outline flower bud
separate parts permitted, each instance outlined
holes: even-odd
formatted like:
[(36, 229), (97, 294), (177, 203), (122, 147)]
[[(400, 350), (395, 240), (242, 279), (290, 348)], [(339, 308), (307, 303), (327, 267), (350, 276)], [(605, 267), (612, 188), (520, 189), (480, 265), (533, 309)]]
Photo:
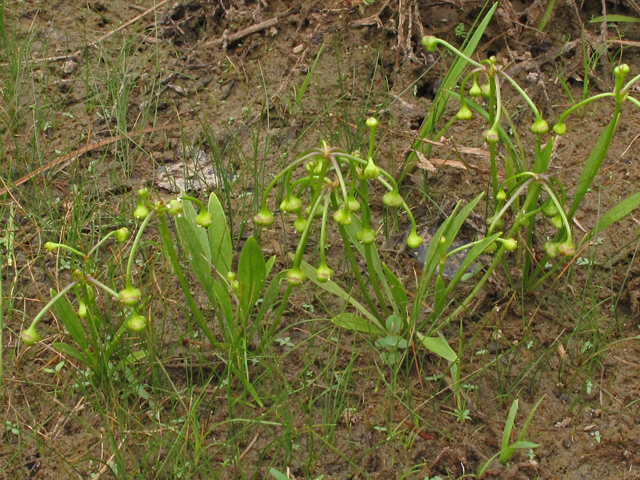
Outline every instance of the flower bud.
[(349, 209), (342, 206), (333, 214), (333, 219), (338, 223), (342, 225), (347, 225), (351, 224), (352, 220), (351, 213)]
[(195, 218), (194, 221), (198, 227), (208, 228), (211, 224), (213, 219), (211, 214), (206, 210), (205, 209), (201, 209), (199, 213)]
[(382, 200), (384, 205), (391, 208), (401, 206), (403, 203), (403, 199), (397, 190), (392, 190), (383, 195)]
[(121, 229), (116, 230), (115, 235), (116, 240), (120, 243), (122, 243), (126, 242), (129, 236), (129, 229), (125, 227), (119, 228)]
[(359, 211), (360, 207), (360, 203), (358, 202), (353, 194), (349, 194), (347, 198), (347, 206), (351, 212), (355, 212)]
[(228, 271), (226, 275), (226, 279), (230, 282), (233, 282), (236, 278), (236, 273), (232, 271)]
[(297, 197), (292, 194), (288, 194), (285, 198), (280, 205), (280, 210), (286, 213), (297, 213), (301, 211), (302, 207), (302, 201)]
[(563, 223), (562, 217), (560, 215), (556, 215), (556, 216), (550, 219), (551, 224), (557, 229), (559, 230), (562, 229), (564, 224)]
[(138, 189), (137, 195), (139, 199), (144, 199), (148, 197), (149, 195), (149, 190), (145, 187)]
[(477, 81), (474, 81), (472, 86), (469, 90), (469, 92), (470, 96), (474, 97), (478, 97), (482, 94), (482, 90), (478, 84)]
[(136, 333), (140, 333), (145, 330), (147, 324), (147, 320), (144, 316), (134, 313), (132, 313), (128, 318), (126, 322), (126, 327)]
[(530, 130), (533, 134), (539, 135), (546, 134), (549, 130), (549, 126), (547, 122), (543, 119), (539, 118), (531, 125)]
[(575, 255), (575, 250), (576, 252), (575, 246), (572, 241), (568, 240), (566, 240), (566, 241), (559, 245), (558, 247), (558, 251), (561, 255), (566, 256), (571, 256)]
[[(323, 216), (323, 213), (324, 209), (322, 208), (316, 208), (314, 216), (314, 218), (319, 218)], [(311, 205), (310, 205), (304, 209), (304, 214), (305, 215), (309, 218), (311, 214)]]
[(376, 179), (380, 174), (380, 168), (376, 166), (372, 158), (370, 157), (369, 156), (367, 165), (364, 170), (363, 173), (364, 178), (371, 180)]
[(325, 283), (330, 280), (334, 273), (335, 272), (324, 263), (316, 269), (315, 273), (317, 281), (321, 283)]
[(54, 250), (58, 247), (58, 244), (56, 244), (52, 242), (47, 242), (44, 244), (44, 248), (50, 252)]
[(501, 202), (505, 200), (506, 200), (507, 196), (505, 191), (504, 190), (500, 190), (496, 195), (496, 200), (497, 200)]
[(493, 253), (497, 250), (497, 246), (498, 247), (496, 242), (493, 242), (487, 246), (484, 251), (485, 253), (489, 254)]
[(470, 109), (465, 105), (461, 106), (460, 110), (457, 112), (456, 117), (458, 120), (467, 121), (465, 120), (470, 120), (472, 117), (472, 113)]
[(413, 249), (417, 248), (422, 244), (423, 240), (416, 232), (415, 230), (412, 230), (408, 237), (407, 236), (406, 242), (409, 247)]
[[(502, 217), (501, 217), (496, 220), (494, 227), (494, 228), (499, 230), (500, 229), (503, 227), (504, 223)], [(487, 222), (490, 226), (494, 221), (494, 217), (490, 217), (487, 220)]]
[(555, 134), (561, 136), (565, 134), (566, 132), (566, 125), (565, 125), (561, 122), (560, 122), (555, 125), (554, 124), (553, 130)]
[(305, 166), (305, 171), (306, 169), (307, 173), (312, 174), (315, 170), (316, 165), (315, 161), (309, 161)]
[(490, 145), (492, 144), (496, 144), (499, 140), (499, 134), (498, 130), (494, 128), (490, 128), (490, 129), (483, 132), (483, 137), (486, 143)]
[(231, 289), (237, 294), (239, 292), (240, 288), (240, 284), (238, 280), (234, 280), (230, 282)]
[(305, 229), (307, 224), (307, 220), (301, 216), (300, 215), (294, 223), (293, 222), (294, 229), (295, 229), (297, 233), (301, 234), (303, 233)]
[(143, 204), (141, 200), (139, 200), (136, 208), (133, 213), (134, 218), (139, 220), (143, 220), (149, 215), (149, 211), (147, 207)]
[(376, 235), (374, 230), (368, 228), (360, 230), (356, 233), (356, 237), (359, 242), (365, 245), (369, 245), (375, 242), (376, 238)]
[(87, 318), (88, 314), (88, 311), (86, 305), (83, 300), (78, 299), (78, 316), (81, 318)]
[(369, 117), (366, 121), (366, 125), (368, 128), (373, 130), (374, 129), (377, 127), (378, 123), (377, 119), (373, 117)]
[(274, 223), (274, 216), (265, 205), (254, 217), (254, 222), (257, 226), (262, 227), (268, 227)]
[(297, 269), (290, 269), (287, 273), (286, 277), (289, 284), (295, 286), (301, 285), (305, 280), (306, 276), (301, 270)]
[(37, 332), (34, 326), (30, 326), (27, 330), (23, 331), (21, 335), (21, 339), (24, 345), (28, 346), (32, 346), (41, 339), (40, 335)]
[(183, 209), (183, 203), (178, 199), (173, 198), (175, 199), (170, 200), (170, 201), (167, 207), (168, 207), (168, 211), (170, 215), (176, 216), (182, 213)]
[(132, 286), (130, 286), (120, 291), (118, 295), (120, 300), (124, 305), (129, 306), (133, 306), (137, 305), (141, 297), (141, 293), (140, 290)]
[(431, 53), (436, 51), (438, 43), (437, 40), (438, 39), (434, 36), (426, 36), (422, 38), (421, 43), (427, 51)]
[(543, 206), (542, 211), (543, 215), (548, 218), (552, 218), (558, 215), (558, 209), (554, 202), (550, 199), (548, 200), (547, 200)]
[(630, 71), (630, 67), (626, 64), (622, 64), (614, 68), (614, 75), (619, 78), (623, 79)]
[(481, 94), (483, 98), (488, 99), (490, 96), (490, 86), (489, 84), (485, 84), (480, 87), (481, 89)]
[(516, 249), (517, 247), (517, 240), (513, 238), (508, 238), (510, 239), (498, 239), (502, 244), (507, 251), (512, 251)]
[(547, 242), (544, 244), (544, 248), (546, 252), (551, 258), (555, 258), (556, 257), (558, 253), (558, 249), (559, 245), (556, 243), (551, 242)]

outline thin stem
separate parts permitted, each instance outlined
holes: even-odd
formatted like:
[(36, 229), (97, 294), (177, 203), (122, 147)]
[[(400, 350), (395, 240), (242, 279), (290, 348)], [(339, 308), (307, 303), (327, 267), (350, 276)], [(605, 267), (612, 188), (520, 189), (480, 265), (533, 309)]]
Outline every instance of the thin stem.
[[(154, 216), (156, 216), (155, 211), (151, 211), (143, 221), (137, 233), (132, 246), (129, 257), (127, 265), (125, 274), (125, 278), (126, 288), (130, 288), (132, 285), (132, 272), (134, 257), (140, 243), (143, 234), (146, 227)], [(163, 219), (163, 214), (159, 216)]]
[(62, 289), (59, 293), (54, 296), (36, 316), (33, 320), (29, 328), (35, 328), (40, 320), (45, 314), (52, 306), (78, 283), (77, 281), (74, 281)]

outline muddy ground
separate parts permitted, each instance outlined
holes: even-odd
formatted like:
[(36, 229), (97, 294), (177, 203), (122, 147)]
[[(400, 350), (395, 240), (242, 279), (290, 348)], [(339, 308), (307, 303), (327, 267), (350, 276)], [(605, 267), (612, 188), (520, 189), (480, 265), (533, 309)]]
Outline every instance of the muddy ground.
[[(20, 141), (35, 127), (49, 159), (104, 141), (57, 172), (51, 185), (63, 202), (75, 195), (102, 201), (114, 213), (130, 207), (133, 190), (144, 184), (169, 197), (163, 173), (193, 147), (215, 161), (209, 184), (232, 206), (239, 243), (254, 231), (250, 219), (257, 207), (251, 193), (286, 161), (324, 139), (348, 149), (363, 135), (362, 120), (376, 114), (381, 124), (379, 163), (399, 174), (451, 57), (428, 54), (418, 43), (423, 34), (436, 34), (458, 46), (482, 10), (482, 1), (378, 1), (369, 6), (356, 1), (307, 2), (271, 0), (167, 3), (96, 45), (84, 47), (150, 8), (150, 1), (31, 1), (6, 6), (8, 21), (19, 24), (24, 37), (31, 31), (30, 60), (76, 55), (37, 63), (31, 80), (51, 106), (49, 119), (27, 121), (1, 132), (4, 151), (0, 173), (15, 182), (41, 165), (19, 155), (28, 150)], [(544, 396), (526, 437), (541, 446), (532, 453), (518, 452), (507, 469), (494, 462), (484, 478), (521, 479), (627, 479), (640, 477), (640, 452), (638, 340), (617, 341), (638, 335), (640, 304), (637, 251), (638, 215), (616, 223), (584, 257), (590, 261), (571, 270), (571, 280), (551, 280), (532, 295), (513, 292), (497, 274), (464, 322), (469, 333), (465, 371), (477, 388), (469, 391), (470, 421), (458, 422), (444, 411), (452, 404), (444, 383), (423, 380), (440, 372), (435, 359), (423, 354), (420, 359), (422, 381), (414, 367), (394, 389), (409, 389), (413, 404), (389, 403), (390, 395), (376, 384), (376, 357), (363, 339), (347, 334), (321, 354), (305, 349), (282, 350), (281, 364), (291, 380), (298, 377), (306, 355), (316, 355), (315, 367), (332, 360), (340, 371), (355, 357), (347, 405), (358, 411), (337, 423), (330, 444), (314, 454), (310, 435), (297, 422), (299, 450), (289, 462), (291, 478), (457, 478), (472, 472), (499, 450), (503, 425), (512, 398), (520, 397), (519, 427), (535, 402)], [(101, 419), (78, 397), (57, 398), (49, 377), (38, 367), (60, 359), (48, 346), (22, 351), (17, 335), (38, 306), (26, 301), (25, 314), (6, 318), (2, 407), (5, 429), (0, 438), (0, 476), (13, 478), (128, 478), (100, 466), (110, 459), (100, 435)], [(551, 61), (534, 60), (580, 37), (583, 24), (590, 49), (603, 48), (601, 31), (588, 20), (603, 13), (601, 1), (559, 2), (544, 34), (535, 29), (543, 9), (539, 2), (503, 1), (480, 44), (479, 59), (495, 54), (551, 120), (570, 103), (560, 78), (575, 98), (581, 98), (584, 73), (581, 41)], [(586, 230), (594, 226), (600, 214), (640, 188), (640, 154), (632, 141), (640, 132), (638, 112), (626, 106), (614, 145), (576, 218)], [(408, 200), (424, 230), (438, 224), (460, 199), (468, 201), (488, 186), (488, 166), (483, 157), (467, 157), (471, 170), (442, 167), (426, 182), (429, 198), (425, 201), (422, 171), (413, 171), (404, 182)], [(550, 170), (570, 189), (613, 107), (602, 103), (571, 119), (568, 134), (561, 139)], [(272, 440), (285, 432), (265, 429), (235, 467), (224, 467), (224, 447), (213, 446), (207, 454), (219, 465), (223, 477), (268, 478), (267, 467), (287, 468)], [(640, 28), (630, 22), (608, 29), (609, 41), (619, 35), (630, 44), (611, 42), (606, 53), (631, 65), (631, 75), (640, 73), (637, 50)], [(29, 267), (37, 283), (17, 282), (16, 297), (45, 299), (52, 279), (64, 281), (51, 263), (39, 262)], [(289, 224), (258, 233), (265, 252), (278, 255), (276, 270), (284, 267), (296, 241)], [(406, 225), (401, 218), (385, 249), (388, 264), (410, 279), (420, 266), (400, 244)], [(147, 438), (142, 430), (122, 436), (126, 461), (138, 478), (180, 478), (136, 463)], [(294, 297), (283, 328), (313, 317), (308, 306), (324, 304), (308, 289)], [(482, 148), (482, 124), (454, 124), (449, 136), (458, 145)], [(49, 231), (34, 237), (32, 220), (18, 216), (19, 234), (30, 238), (19, 258), (26, 263), (36, 256)], [(587, 317), (594, 318), (602, 343), (596, 357), (568, 334), (583, 330)], [(589, 74), (593, 94), (611, 90), (606, 56)], [(323, 398), (309, 385), (299, 409), (319, 409), (311, 415), (320, 426)], [(11, 191), (18, 202), (37, 194), (46, 183), (40, 175)], [(211, 393), (209, 426), (229, 417), (228, 402)], [(295, 98), (320, 49), (324, 49), (300, 106)], [(43, 426), (19, 441), (11, 426), (20, 423)], [(638, 15), (626, 2), (606, 3), (610, 13)], [(285, 330), (293, 343), (303, 342), (312, 332), (296, 327)], [(179, 388), (194, 380), (178, 368), (170, 374)], [(333, 245), (328, 256), (334, 265), (344, 265), (340, 245)], [(507, 91), (508, 109), (517, 111), (519, 99)], [(95, 90), (112, 74), (115, 84), (100, 92)], [(434, 149), (434, 157), (453, 158), (449, 149)], [(525, 112), (514, 119), (526, 126), (532, 119)], [(226, 429), (214, 427), (211, 436), (225, 436)], [(250, 444), (252, 434), (237, 446), (241, 452)], [(27, 94), (19, 103), (22, 109), (34, 100)], [(257, 32), (233, 37), (256, 24)], [(349, 279), (348, 271), (337, 272), (338, 279)], [(130, 133), (134, 141), (113, 138)], [(145, 114), (151, 101), (155, 115)], [(470, 237), (477, 226), (466, 225)]]

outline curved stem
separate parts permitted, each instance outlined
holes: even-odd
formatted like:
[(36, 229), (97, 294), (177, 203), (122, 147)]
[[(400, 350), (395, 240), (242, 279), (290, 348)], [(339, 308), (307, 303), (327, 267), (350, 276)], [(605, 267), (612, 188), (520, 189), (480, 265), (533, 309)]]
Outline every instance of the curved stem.
[(615, 94), (610, 92), (606, 93), (599, 94), (582, 101), (566, 110), (566, 111), (562, 113), (557, 122), (558, 123), (562, 123), (565, 118), (572, 112), (575, 110), (592, 102), (603, 98), (614, 97), (615, 99)]
[(536, 119), (537, 120), (541, 118), (541, 115), (537, 107), (533, 101), (520, 86), (519, 84), (503, 71), (498, 71), (498, 73), (504, 77), (521, 96), (533, 111)]
[(478, 68), (486, 68), (481, 63), (477, 62), (464, 54), (460, 51), (447, 42), (439, 38), (436, 38), (435, 41), (440, 44), (444, 46), (466, 61), (470, 64)]
[[(125, 278), (126, 288), (132, 287), (132, 278), (131, 273), (135, 254), (137, 250), (142, 237), (142, 235), (146, 227), (154, 216), (156, 216), (155, 211), (151, 211), (143, 221), (137, 233), (132, 246), (129, 257), (125, 274)], [(163, 214), (159, 216), (163, 219)]]
[(74, 281), (62, 289), (59, 293), (54, 296), (36, 316), (31, 323), (29, 328), (35, 328), (40, 320), (44, 316), (47, 311), (49, 311), (52, 306), (78, 283), (77, 281)]

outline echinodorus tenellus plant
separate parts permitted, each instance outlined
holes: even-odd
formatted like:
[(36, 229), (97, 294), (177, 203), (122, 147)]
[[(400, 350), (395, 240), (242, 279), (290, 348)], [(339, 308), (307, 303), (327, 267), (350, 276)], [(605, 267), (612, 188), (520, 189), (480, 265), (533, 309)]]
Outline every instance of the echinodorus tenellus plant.
[[(322, 284), (330, 281), (334, 273), (326, 260), (327, 231), (331, 218), (339, 228), (342, 237), (347, 258), (377, 327), (384, 330), (383, 320), (393, 313), (389, 308), (388, 300), (390, 289), (377, 259), (376, 236), (372, 223), (369, 197), (373, 182), (380, 184), (386, 190), (381, 200), (386, 207), (404, 209), (411, 223), (411, 230), (406, 241), (411, 248), (417, 248), (422, 242), (422, 238), (417, 234), (415, 220), (403, 197), (393, 176), (374, 162), (375, 133), (378, 123), (375, 118), (368, 118), (365, 123), (369, 130), (368, 150), (363, 158), (359, 152), (350, 153), (322, 142), (321, 146), (305, 152), (277, 174), (265, 189), (261, 203), (261, 210), (254, 216), (254, 223), (260, 227), (269, 227), (274, 221), (274, 214), (268, 209), (267, 200), (274, 187), (281, 182), (285, 185), (285, 195), (279, 206), (280, 211), (291, 216), (295, 230), (300, 234), (292, 266), (286, 274), (288, 285), (284, 299), (284, 304), (294, 286), (302, 284), (308, 276)], [(319, 263), (315, 269), (310, 269), (302, 259), (315, 224), (319, 224)], [(373, 295), (369, 293), (368, 284), (362, 277), (355, 258), (354, 247), (365, 257)], [(293, 174), (301, 170), (304, 174), (299, 178)], [(394, 303), (392, 310), (398, 309)]]
[[(160, 231), (162, 238), (169, 235), (165, 218), (165, 214), (180, 215), (183, 209), (183, 200), (190, 200), (200, 206), (200, 212), (195, 219), (195, 223), (201, 227), (209, 226), (212, 220), (210, 215), (199, 200), (184, 195), (173, 199), (167, 203), (160, 200), (151, 202), (147, 188), (143, 188), (138, 191), (136, 207), (133, 213), (134, 218), (141, 222), (129, 251), (124, 274), (124, 284), (118, 291), (97, 278), (100, 271), (100, 257), (97, 252), (110, 238), (115, 237), (118, 243), (123, 244), (129, 239), (129, 230), (125, 227), (109, 232), (86, 253), (68, 245), (50, 242), (45, 243), (44, 247), (49, 251), (62, 250), (69, 252), (75, 257), (71, 260), (76, 263), (71, 282), (58, 292), (51, 291), (52, 298), (36, 316), (30, 325), (21, 335), (23, 343), (28, 346), (35, 344), (41, 338), (37, 330), (38, 324), (49, 310), (54, 307), (61, 321), (77, 346), (58, 342), (53, 344), (54, 348), (80, 361), (102, 380), (108, 373), (110, 363), (122, 336), (128, 330), (141, 334), (150, 326), (150, 320), (142, 313), (149, 303), (143, 299), (141, 289), (133, 284), (133, 266), (142, 238), (147, 227), (154, 218), (158, 218), (160, 223)], [(98, 302), (99, 291), (105, 294), (121, 308), (117, 316), (123, 319), (115, 332), (110, 331), (106, 309), (111, 309), (113, 304), (104, 299)], [(75, 293), (77, 306), (75, 310), (66, 299), (66, 294)]]
[[(502, 227), (503, 214), (510, 208), (514, 219), (506, 237), (510, 238), (521, 235), (525, 241), (520, 242), (523, 284), (526, 289), (533, 289), (562, 265), (555, 258), (572, 257), (577, 250), (571, 229), (574, 214), (587, 193), (608, 150), (619, 118), (622, 103), (627, 100), (639, 107), (640, 102), (629, 95), (631, 87), (640, 80), (640, 74), (624, 85), (624, 79), (631, 69), (624, 63), (614, 68), (615, 82), (614, 91), (593, 96), (569, 108), (561, 114), (553, 130), (556, 136), (564, 135), (567, 130), (564, 121), (569, 114), (595, 100), (611, 98), (615, 101), (614, 115), (599, 137), (583, 168), (570, 206), (565, 206), (566, 198), (565, 189), (558, 179), (548, 174), (555, 138), (551, 135), (544, 143), (544, 138), (550, 131), (549, 126), (532, 100), (518, 83), (500, 68), (494, 56), (479, 62), (468, 57), (445, 41), (432, 36), (422, 38), (422, 44), (430, 52), (434, 52), (440, 44), (468, 63), (471, 69), (461, 80), (458, 94), (450, 92), (461, 101), (459, 110), (443, 130), (447, 129), (453, 121), (469, 121), (476, 113), (489, 123), (482, 135), (489, 149), (491, 166), (491, 188), (493, 196), (493, 212), (499, 212), (489, 218), (488, 234)], [(508, 113), (502, 100), (503, 81), (509, 84), (521, 96), (535, 117), (529, 129), (534, 137), (535, 146), (532, 160), (526, 158), (514, 144), (512, 138), (501, 125), (501, 121)], [(602, 217), (593, 232), (599, 231), (627, 214), (640, 203), (640, 196), (634, 195), (624, 200)], [(534, 243), (536, 222), (539, 214), (543, 215), (557, 231), (553, 239), (544, 242), (543, 255), (536, 256)], [(498, 153), (499, 141), (504, 143), (504, 182), (498, 183)], [(481, 98), (487, 103), (475, 102), (475, 98)], [(498, 263), (500, 254), (493, 261)], [(508, 121), (515, 130), (514, 122)]]

